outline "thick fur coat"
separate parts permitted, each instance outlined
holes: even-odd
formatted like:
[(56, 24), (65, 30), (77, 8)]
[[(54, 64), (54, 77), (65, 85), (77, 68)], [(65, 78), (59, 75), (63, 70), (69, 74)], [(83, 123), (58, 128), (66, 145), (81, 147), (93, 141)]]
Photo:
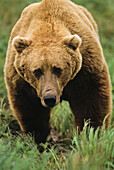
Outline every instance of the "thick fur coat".
[(99, 41), (97, 26), (91, 15), (84, 7), (76, 5), (68, 0), (42, 0), (42, 2), (33, 4), (24, 9), (20, 18), (12, 30), (9, 42), (4, 72), (5, 78), (10, 104), (15, 116), (20, 124), (21, 129), (24, 133), (33, 132), (37, 142), (44, 142), (50, 130), (49, 122), (50, 112), (50, 108), (58, 104), (62, 100), (67, 100), (75, 117), (76, 128), (78, 126), (81, 131), (84, 124), (84, 120), (90, 119), (90, 125), (96, 129), (98, 126), (102, 126), (103, 120), (107, 114), (106, 127), (109, 126), (111, 114), (111, 84), (108, 69), (103, 54), (102, 48)]

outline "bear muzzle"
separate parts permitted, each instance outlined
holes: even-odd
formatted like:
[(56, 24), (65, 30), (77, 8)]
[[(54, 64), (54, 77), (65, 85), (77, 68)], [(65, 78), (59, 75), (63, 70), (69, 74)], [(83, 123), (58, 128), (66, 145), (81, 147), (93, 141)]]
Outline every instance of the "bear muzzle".
[(56, 96), (54, 95), (47, 95), (45, 96), (44, 97), (44, 103), (45, 103), (47, 107), (54, 107), (56, 103)]
[(44, 94), (41, 98), (41, 102), (44, 107), (50, 107), (51, 108), (55, 106), (59, 103), (60, 99), (60, 97), (55, 93), (57, 92), (55, 92), (51, 89), (47, 90), (46, 90)]

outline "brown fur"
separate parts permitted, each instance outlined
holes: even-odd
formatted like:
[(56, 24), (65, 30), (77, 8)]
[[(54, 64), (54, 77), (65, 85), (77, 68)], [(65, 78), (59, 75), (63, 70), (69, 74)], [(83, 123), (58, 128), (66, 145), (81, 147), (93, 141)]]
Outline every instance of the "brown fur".
[(111, 88), (110, 79), (107, 67), (99, 40), (97, 26), (90, 13), (83, 7), (74, 4), (68, 0), (42, 0), (42, 2), (33, 4), (24, 9), (20, 18), (13, 29), (10, 37), (5, 66), (5, 77), (8, 94), (11, 107), (18, 121), (23, 132), (34, 132), (37, 142), (44, 142), (50, 130), (49, 126), (50, 108), (48, 108), (44, 100), (45, 97), (56, 97), (55, 105), (59, 104), (60, 98), (68, 101), (75, 117), (76, 126), (78, 126), (82, 131), (84, 120), (90, 119), (91, 126), (95, 128), (102, 125), (103, 120), (106, 115), (109, 114), (106, 123), (106, 127), (109, 126), (111, 114)]

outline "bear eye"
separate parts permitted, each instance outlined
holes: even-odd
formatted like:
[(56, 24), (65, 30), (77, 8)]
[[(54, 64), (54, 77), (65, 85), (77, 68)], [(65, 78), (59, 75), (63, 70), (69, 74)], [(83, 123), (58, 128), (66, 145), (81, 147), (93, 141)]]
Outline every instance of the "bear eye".
[(60, 77), (62, 73), (62, 69), (61, 68), (53, 67), (53, 73), (58, 77)]
[(35, 76), (35, 77), (39, 79), (40, 77), (43, 73), (41, 69), (40, 68), (35, 70), (33, 71), (35, 72), (33, 72)]

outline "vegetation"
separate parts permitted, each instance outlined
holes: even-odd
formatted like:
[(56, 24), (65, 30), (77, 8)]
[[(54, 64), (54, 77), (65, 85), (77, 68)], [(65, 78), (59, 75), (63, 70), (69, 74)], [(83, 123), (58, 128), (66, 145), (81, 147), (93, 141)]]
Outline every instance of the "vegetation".
[[(8, 103), (6, 90), (4, 81), (3, 70), (7, 48), (8, 39), (10, 35), (11, 29), (18, 19), (22, 10), (23, 10), (25, 6), (34, 2), (39, 2), (34, 0), (0, 0), (0, 62), (0, 170), (10, 169), (12, 170), (16, 170), (20, 169), (25, 170), (32, 169), (43, 170), (47, 169), (49, 170), (58, 169), (65, 170), (63, 169), (82, 170), (94, 170), (99, 169), (97, 170), (114, 169), (114, 125), (114, 76), (114, 35), (114, 0), (106, 0), (102, 1), (96, 0), (73, 0), (73, 1), (86, 7), (91, 12), (95, 19), (98, 24), (101, 43), (103, 47), (104, 55), (108, 64), (111, 79), (112, 83), (112, 104), (113, 102), (112, 112), (113, 112), (111, 125), (107, 131), (103, 127), (100, 132), (98, 128), (94, 134), (94, 128), (87, 128), (88, 122), (85, 122), (84, 131), (79, 135), (74, 129), (74, 120), (69, 107), (68, 103), (64, 102), (53, 109), (52, 113), (52, 117), (50, 121), (53, 130), (52, 133), (54, 137), (54, 142), (52, 143), (48, 142), (40, 145), (44, 148), (44, 152), (40, 153), (37, 146), (34, 141), (31, 135), (24, 136), (22, 135), (9, 107)], [(56, 135), (53, 134), (56, 132)]]

